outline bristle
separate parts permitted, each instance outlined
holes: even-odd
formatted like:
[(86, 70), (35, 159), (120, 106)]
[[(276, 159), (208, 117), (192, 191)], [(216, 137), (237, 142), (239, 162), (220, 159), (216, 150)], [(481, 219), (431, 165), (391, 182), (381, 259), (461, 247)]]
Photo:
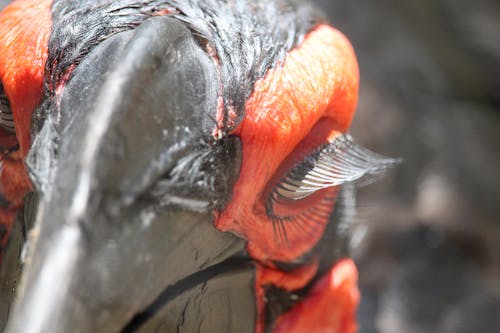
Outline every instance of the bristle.
[(299, 232), (314, 236), (323, 231), (321, 227), (328, 220), (336, 200), (336, 195), (326, 196), (314, 205), (300, 213), (295, 215), (276, 215), (273, 210), (273, 205), (283, 200), (278, 193), (273, 193), (267, 202), (267, 212), (273, 224), (274, 237), (277, 244), (281, 246), (291, 246), (288, 239), (288, 232), (291, 228), (297, 230), (294, 232)]
[(12, 113), (10, 108), (10, 104), (8, 99), (3, 90), (3, 88), (0, 84), (0, 126), (1, 128), (9, 133), (15, 133), (15, 127)]
[(290, 171), (275, 188), (274, 191), (280, 198), (291, 200), (300, 200), (322, 189), (341, 185), (348, 182), (352, 182), (362, 179), (366, 181), (370, 178), (380, 176), (388, 169), (396, 165), (401, 161), (398, 159), (386, 158), (354, 143), (352, 139), (349, 135), (341, 135), (332, 142), (321, 147), (306, 158), (294, 167)]

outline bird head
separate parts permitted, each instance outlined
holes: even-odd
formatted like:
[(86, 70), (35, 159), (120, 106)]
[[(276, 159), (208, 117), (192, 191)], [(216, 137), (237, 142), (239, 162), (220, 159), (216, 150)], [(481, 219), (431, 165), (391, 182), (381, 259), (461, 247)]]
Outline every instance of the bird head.
[[(357, 296), (355, 266), (345, 258), (347, 232), (341, 232), (338, 205), (354, 181), (379, 174), (395, 163), (355, 144), (347, 133), (357, 104), (359, 74), (354, 51), (345, 36), (330, 25), (309, 5), (291, 2), (201, 0), (197, 1), (114, 1), (16, 0), (0, 14), (0, 78), (2, 83), (1, 144), (5, 149), (2, 173), (15, 176), (1, 179), (1, 190), (13, 211), (19, 210), (27, 192), (34, 191), (38, 202), (24, 260), (22, 283), (16, 291), (16, 301), (7, 332), (109, 332), (190, 331), (287, 332), (325, 327), (340, 332), (353, 332)], [(319, 320), (325, 312), (307, 313), (306, 307), (328, 311), (327, 319)], [(12, 229), (13, 217), (1, 220)]]

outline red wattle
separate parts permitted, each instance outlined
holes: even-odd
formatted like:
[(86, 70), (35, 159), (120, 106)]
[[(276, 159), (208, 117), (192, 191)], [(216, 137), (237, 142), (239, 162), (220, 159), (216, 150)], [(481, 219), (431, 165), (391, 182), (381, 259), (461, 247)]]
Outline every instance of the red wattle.
[(294, 306), (290, 311), (278, 318), (274, 328), (273, 333), (307, 333), (311, 332), (318, 333), (355, 333), (357, 329), (356, 320), (356, 311), (360, 296), (357, 286), (357, 279), (358, 275), (356, 267), (353, 261), (349, 259), (343, 259), (334, 265), (314, 286), (306, 298)]

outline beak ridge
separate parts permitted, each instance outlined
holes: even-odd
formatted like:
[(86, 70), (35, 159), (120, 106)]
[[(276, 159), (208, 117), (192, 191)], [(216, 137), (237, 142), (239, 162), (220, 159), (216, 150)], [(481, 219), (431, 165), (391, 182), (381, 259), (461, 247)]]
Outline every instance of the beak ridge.
[[(236, 256), (244, 256), (245, 242), (230, 234), (223, 234), (214, 227), (210, 208), (224, 200), (228, 193), (220, 193), (215, 198), (210, 183), (229, 183), (238, 170), (238, 140), (228, 140), (223, 147), (206, 143), (215, 125), (209, 116), (217, 110), (217, 73), (213, 62), (181, 22), (167, 17), (156, 17), (146, 21), (134, 30), (115, 35), (99, 45), (77, 66), (61, 95), (44, 104), (45, 110), (39, 110), (46, 118), (34, 143), (30, 158), (32, 170), (44, 194), (38, 209), (35, 228), (39, 233), (31, 245), (21, 286), (7, 332), (57, 333), (70, 332), (117, 332), (123, 329), (135, 315), (146, 309), (164, 289), (181, 281), (190, 281), (191, 276)], [(203, 179), (173, 177), (172, 173), (182, 161), (193, 160), (191, 165), (206, 165), (204, 158), (213, 159), (222, 172), (216, 175), (199, 172)], [(246, 266), (224, 274), (236, 274), (242, 270), (246, 273), (238, 283), (249, 287), (253, 268)], [(193, 206), (187, 199), (191, 196), (207, 198), (201, 209), (193, 210)], [(244, 306), (252, 308), (253, 298), (249, 297)], [(153, 193), (161, 182), (162, 192)]]

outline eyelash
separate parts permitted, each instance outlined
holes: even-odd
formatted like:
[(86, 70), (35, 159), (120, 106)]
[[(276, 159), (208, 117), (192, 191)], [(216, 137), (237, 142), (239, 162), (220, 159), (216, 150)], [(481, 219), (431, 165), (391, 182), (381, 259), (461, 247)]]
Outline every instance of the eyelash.
[(4, 87), (0, 85), (0, 127), (9, 133), (15, 133), (15, 130), (13, 116), (10, 108), (10, 104), (8, 99), (4, 92), (3, 88)]
[[(289, 228), (298, 228), (302, 232), (315, 232), (316, 225), (324, 225), (331, 215), (335, 201), (338, 187), (344, 183), (357, 181), (368, 182), (372, 179), (382, 174), (388, 169), (399, 163), (400, 159), (392, 159), (384, 157), (354, 143), (350, 135), (342, 134), (330, 143), (324, 144), (305, 157), (302, 161), (296, 164), (274, 185), (266, 200), (266, 212), (272, 223), (275, 237), (278, 242), (284, 242), (288, 244), (287, 232)], [(295, 214), (283, 215), (278, 212), (280, 207), (289, 207), (295, 203), (300, 203), (308, 200), (312, 201), (307, 208)], [(321, 192), (324, 194), (318, 200), (314, 200), (314, 195)]]
[(333, 210), (336, 199), (336, 191), (330, 191), (317, 202), (299, 213), (292, 215), (282, 215), (274, 213), (276, 205), (285, 204), (283, 205), (290, 204), (283, 202), (274, 195), (274, 193), (270, 195), (266, 203), (266, 211), (268, 216), (272, 221), (275, 240), (279, 245), (283, 243), (289, 247), (288, 234), (290, 228), (296, 229), (297, 232), (304, 232), (308, 234), (314, 235), (321, 231), (317, 230), (328, 220)]

